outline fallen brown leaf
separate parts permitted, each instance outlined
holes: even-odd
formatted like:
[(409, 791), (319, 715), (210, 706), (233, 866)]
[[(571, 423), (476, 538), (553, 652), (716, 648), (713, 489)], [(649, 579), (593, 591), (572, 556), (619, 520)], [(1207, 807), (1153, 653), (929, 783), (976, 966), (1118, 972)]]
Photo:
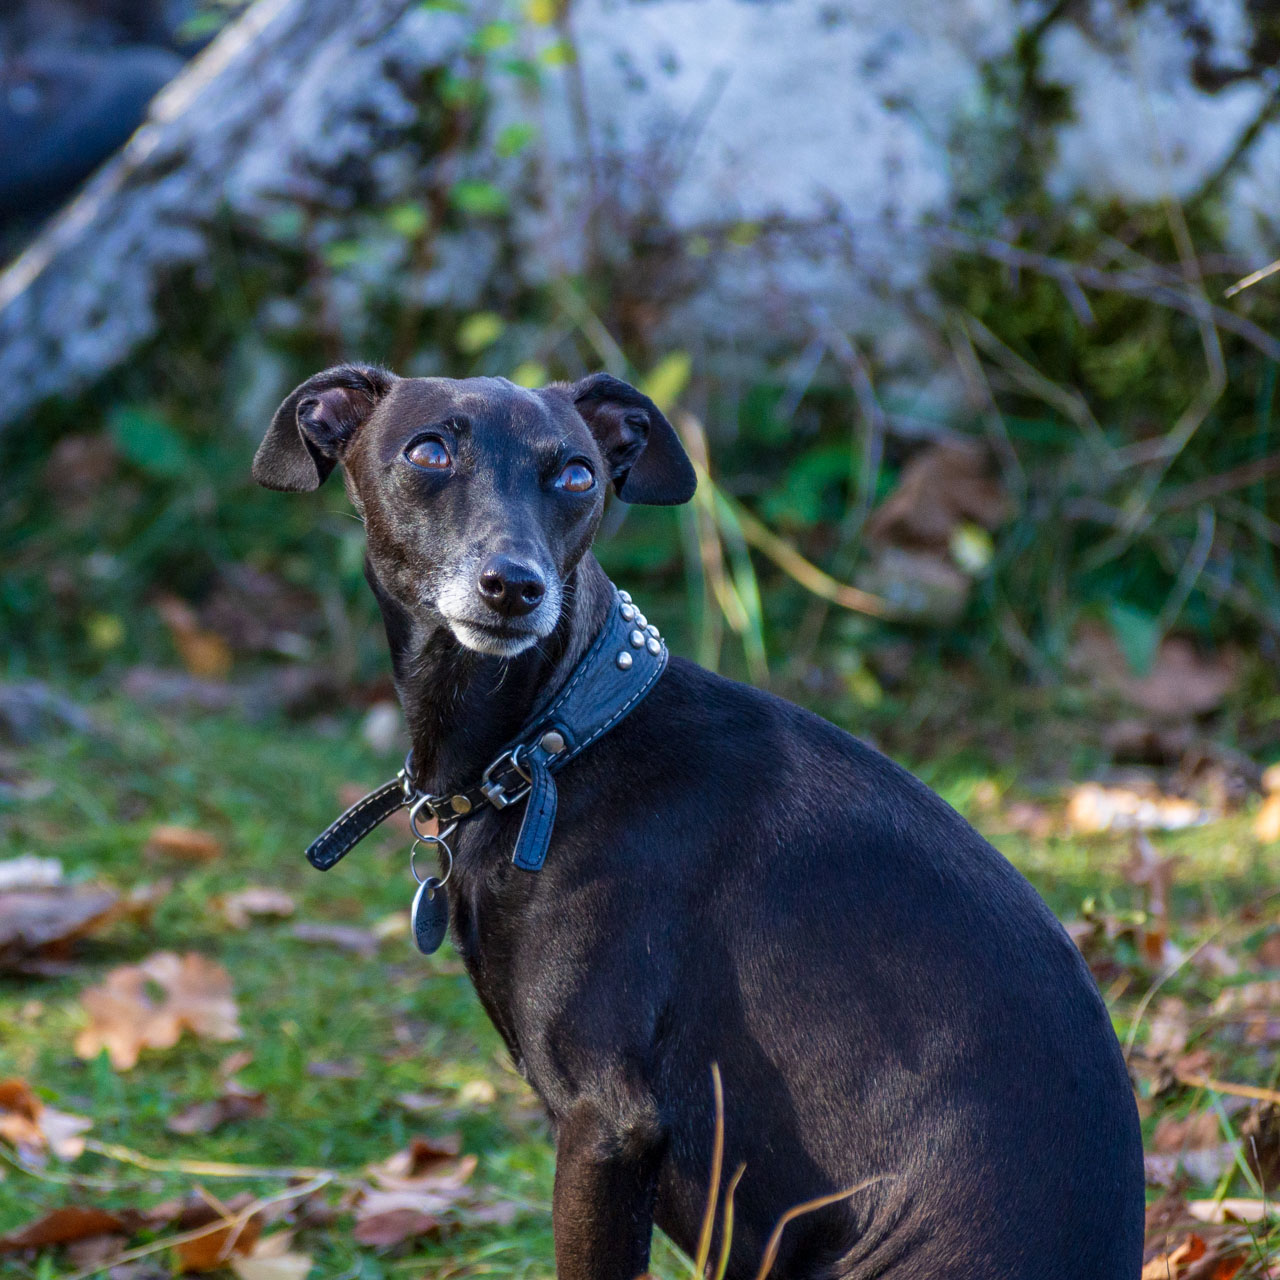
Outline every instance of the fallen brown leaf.
[(348, 951), (367, 959), (376, 955), (379, 945), (379, 937), (370, 930), (354, 926), (332, 925), (313, 923), (300, 923), (293, 926), (292, 935), (300, 941), (334, 946), (342, 950)]
[[(386, 1248), (438, 1231), (444, 1225), (441, 1218), (415, 1205), (385, 1206), (394, 1198), (371, 1192), (357, 1217), (353, 1235), (358, 1243), (372, 1247)], [(448, 1208), (451, 1202), (441, 1196), (441, 1208)]]
[(231, 1079), (219, 1097), (191, 1105), (168, 1120), (166, 1127), (169, 1131), (182, 1135), (213, 1132), (226, 1123), (259, 1117), (265, 1114), (267, 1109), (266, 1095), (249, 1089)]
[(1121, 648), (1110, 630), (1093, 622), (1080, 626), (1070, 658), (1072, 665), (1105, 692), (1116, 693), (1137, 708), (1153, 716), (1175, 720), (1203, 715), (1219, 707), (1236, 682), (1239, 664), (1233, 652), (1200, 653), (1192, 642), (1182, 637), (1168, 637), (1161, 642), (1149, 672), (1141, 677), (1133, 674)]
[[(82, 993), (81, 1002), (89, 1016), (89, 1025), (76, 1037), (75, 1052), (83, 1058), (92, 1058), (105, 1048), (111, 1063), (118, 1071), (133, 1068), (142, 1048), (172, 1048), (184, 1031), (221, 1042), (240, 1038), (238, 1013), (228, 973), (219, 964), (192, 952), (181, 957), (171, 952), (157, 952), (140, 965), (123, 966), (108, 973), (103, 983)], [(162, 1000), (156, 1000), (147, 989), (153, 983), (164, 991)]]
[(368, 1168), (373, 1185), (364, 1191), (357, 1208), (355, 1236), (361, 1243), (386, 1248), (439, 1229), (444, 1215), (456, 1209), (466, 1195), (466, 1184), (475, 1168), (476, 1156), (459, 1156), (459, 1142), (456, 1135), (443, 1139), (416, 1138), (406, 1150)]
[(288, 1251), (278, 1251), (270, 1246), (272, 1241), (289, 1238), (289, 1232), (262, 1238), (248, 1255), (233, 1255), (229, 1263), (230, 1268), (239, 1280), (305, 1280), (313, 1265), (312, 1259), (308, 1256)]
[(118, 895), (107, 889), (64, 886), (52, 888), (0, 892), (0, 969), (21, 967), (24, 962), (36, 957), (65, 954), (73, 942), (108, 924), (114, 917), (119, 902)]
[(237, 929), (248, 929), (254, 918), (264, 916), (282, 918), (292, 915), (295, 909), (295, 903), (292, 897), (282, 890), (260, 886), (252, 886), (220, 896), (216, 903), (228, 924)]
[(204, 862), (218, 859), (223, 854), (223, 846), (217, 838), (209, 833), (195, 828), (173, 824), (161, 824), (152, 829), (144, 850), (148, 855), (174, 858), (187, 861)]
[(1069, 794), (1065, 817), (1071, 832), (1084, 835), (1115, 831), (1179, 830), (1209, 822), (1214, 815), (1193, 802), (1182, 797), (1163, 795), (1153, 789), (1141, 791), (1125, 787), (1108, 787), (1095, 782), (1087, 782), (1073, 788)]
[(45, 889), (56, 888), (63, 883), (64, 875), (62, 863), (56, 859), (42, 858), (35, 855), (27, 854), (15, 858), (0, 860), (0, 893), (16, 890)]
[(1257, 1223), (1267, 1218), (1280, 1216), (1280, 1206), (1261, 1199), (1227, 1198), (1221, 1200), (1216, 1199), (1191, 1200), (1187, 1206), (1189, 1213), (1198, 1220), (1210, 1224), (1219, 1224), (1228, 1222)]
[(23, 1080), (11, 1078), (0, 1081), (0, 1138), (14, 1146), (20, 1160), (28, 1164), (42, 1165), (50, 1153), (63, 1160), (73, 1160), (83, 1153), (85, 1141), (82, 1135), (93, 1125), (91, 1120), (60, 1111), (44, 1103)]
[(1180, 997), (1161, 997), (1150, 1020), (1147, 1042), (1147, 1054), (1153, 1058), (1176, 1058), (1186, 1047), (1190, 1034), (1190, 1017), (1186, 1003)]
[(226, 676), (232, 666), (232, 653), (227, 641), (220, 635), (202, 627), (194, 611), (187, 603), (173, 595), (161, 595), (156, 599), (155, 608), (168, 628), (181, 661), (190, 675), (201, 678), (221, 678)]
[(994, 475), (985, 449), (966, 443), (943, 442), (926, 447), (907, 463), (893, 492), (875, 509), (867, 523), (866, 534), (871, 541), (900, 547), (939, 551), (948, 550), (954, 528), (965, 521), (993, 531), (1006, 519), (1010, 505), (998, 480)]
[(1157, 1124), (1151, 1139), (1152, 1149), (1159, 1152), (1173, 1152), (1191, 1148), (1204, 1148), (1218, 1145), (1221, 1141), (1221, 1126), (1217, 1115), (1211, 1111), (1194, 1113), (1184, 1119), (1166, 1115)]
[(358, 1079), (362, 1072), (360, 1063), (351, 1059), (344, 1060), (320, 1060), (309, 1062), (304, 1070), (311, 1078), (349, 1080)]
[[(210, 1229), (198, 1236), (173, 1246), (179, 1270), (183, 1272), (201, 1272), (217, 1270), (227, 1265), (232, 1255), (250, 1255), (261, 1232), (261, 1220), (256, 1216), (237, 1226), (218, 1225), (222, 1220), (210, 1206)], [(204, 1223), (184, 1224), (184, 1230)]]
[(1191, 1234), (1171, 1252), (1157, 1256), (1144, 1265), (1141, 1274), (1141, 1280), (1176, 1280), (1190, 1264), (1204, 1257), (1208, 1248), (1200, 1236)]
[(1238, 1126), (1238, 1130), (1245, 1158), (1264, 1189), (1270, 1196), (1280, 1189), (1280, 1104), (1259, 1104), (1252, 1107)]
[[(105, 1233), (89, 1236), (77, 1241), (69, 1242), (65, 1247), (66, 1262), (77, 1271), (96, 1267), (104, 1267), (122, 1253), (128, 1244), (129, 1236), (115, 1233)], [(118, 1273), (112, 1267), (110, 1280), (117, 1280)]]
[(1254, 819), (1253, 830), (1255, 837), (1262, 843), (1273, 843), (1280, 840), (1280, 792), (1272, 791), (1265, 798)]
[(1218, 1117), (1213, 1111), (1205, 1111), (1181, 1119), (1166, 1115), (1157, 1124), (1144, 1160), (1146, 1180), (1150, 1186), (1171, 1187), (1176, 1185), (1180, 1174), (1185, 1174), (1198, 1184), (1213, 1184), (1234, 1164), (1234, 1149), (1231, 1143), (1223, 1141)]
[(0, 1253), (65, 1244), (95, 1236), (125, 1232), (128, 1228), (124, 1219), (117, 1214), (96, 1208), (76, 1206), (67, 1206), (53, 1210), (25, 1226), (0, 1237)]

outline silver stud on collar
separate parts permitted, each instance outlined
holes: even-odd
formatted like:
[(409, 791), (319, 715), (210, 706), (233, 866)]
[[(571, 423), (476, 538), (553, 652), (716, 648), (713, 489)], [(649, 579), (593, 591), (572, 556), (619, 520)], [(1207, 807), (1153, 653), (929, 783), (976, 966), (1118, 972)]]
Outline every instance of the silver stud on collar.
[(632, 596), (626, 591), (618, 591), (618, 598), (625, 604), (632, 604)]
[(656, 639), (660, 639), (660, 633), (658, 628), (653, 624), (648, 624), (645, 628), (648, 635)]
[(616, 664), (619, 669), (626, 671), (632, 667), (633, 663), (633, 659), (630, 652), (623, 650), (618, 653), (616, 657)]
[(566, 739), (558, 732), (553, 730), (544, 734), (540, 741), (540, 746), (551, 755), (557, 754), (564, 749)]
[(643, 629), (648, 626), (648, 622), (646, 618), (642, 613), (637, 613), (635, 620), (637, 627)]
[(623, 620), (629, 622), (636, 618), (637, 611), (633, 604), (623, 604), (620, 609), (620, 613)]
[(643, 647), (646, 638), (643, 631), (636, 629), (631, 632), (629, 637), (630, 643), (633, 647), (638, 649)]
[(646, 644), (647, 651), (652, 655), (657, 656), (661, 650), (661, 645), (659, 640), (651, 636), (647, 639)]

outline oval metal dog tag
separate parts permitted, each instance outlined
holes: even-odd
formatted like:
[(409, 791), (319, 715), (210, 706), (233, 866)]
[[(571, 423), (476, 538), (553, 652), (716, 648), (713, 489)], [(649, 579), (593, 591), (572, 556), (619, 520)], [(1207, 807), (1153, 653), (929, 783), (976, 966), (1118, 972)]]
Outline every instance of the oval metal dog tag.
[(415, 945), (425, 955), (432, 955), (441, 945), (447, 932), (449, 917), (448, 899), (442, 888), (442, 882), (434, 877), (428, 877), (420, 883), (411, 908), (411, 917)]

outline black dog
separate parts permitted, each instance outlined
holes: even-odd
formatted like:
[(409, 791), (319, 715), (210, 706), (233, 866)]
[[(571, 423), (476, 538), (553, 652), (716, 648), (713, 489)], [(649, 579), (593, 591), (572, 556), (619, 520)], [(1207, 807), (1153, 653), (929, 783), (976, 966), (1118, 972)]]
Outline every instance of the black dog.
[[(646, 1270), (653, 1222), (691, 1252), (706, 1202), (714, 1122), (710, 1068), (719, 1063), (725, 1094), (725, 1177), (741, 1163), (729, 1276), (752, 1277), (779, 1216), (797, 1204), (860, 1185), (862, 1189), (785, 1227), (774, 1277), (891, 1277), (895, 1280), (1134, 1280), (1141, 1266), (1143, 1166), (1134, 1098), (1107, 1014), (1082, 958), (1032, 888), (946, 804), (889, 759), (799, 707), (674, 659), (647, 697), (564, 769), (547, 862), (536, 875), (511, 864), (523, 805), (477, 811), (452, 837), (457, 860), (446, 888), (456, 942), (486, 1010), (553, 1119), (558, 1148), (553, 1215), (560, 1280), (632, 1280)], [(383, 613), (398, 689), (412, 734), (414, 784), (444, 794), (476, 777), (577, 665), (618, 606), (614, 590), (589, 550), (610, 480), (624, 502), (687, 502), (695, 477), (671, 427), (649, 399), (606, 374), (530, 392), (501, 379), (401, 379), (378, 369), (347, 365), (312, 377), (281, 405), (254, 462), (255, 478), (274, 489), (314, 490), (338, 462), (367, 530), (367, 576)], [(650, 630), (633, 633), (639, 656), (659, 650)]]

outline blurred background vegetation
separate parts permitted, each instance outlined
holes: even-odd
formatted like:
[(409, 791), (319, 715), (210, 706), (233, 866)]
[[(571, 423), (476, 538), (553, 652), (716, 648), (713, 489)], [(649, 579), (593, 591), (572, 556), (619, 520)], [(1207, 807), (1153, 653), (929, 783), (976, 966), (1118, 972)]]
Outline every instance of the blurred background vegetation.
[[(499, 373), (529, 385), (605, 366), (644, 385), (673, 415), (709, 470), (696, 510), (613, 512), (600, 552), (610, 572), (652, 601), (684, 652), (821, 705), (847, 722), (889, 728), (946, 665), (984, 708), (989, 690), (1087, 688), (1099, 652), (1081, 648), (1082, 626), (1103, 633), (1133, 677), (1149, 676), (1168, 635), (1239, 662), (1232, 736), (1262, 758), (1280, 748), (1274, 677), (1280, 621), (1274, 281), (1224, 300), (1223, 289), (1254, 265), (1224, 241), (1220, 175), (1185, 200), (1115, 203), (1049, 199), (1041, 181), (1052, 125), (1070, 106), (1032, 82), (1032, 28), (985, 74), (1026, 81), (1000, 93), (1024, 113), (998, 130), (1006, 149), (985, 163), (1004, 185), (958, 192), (950, 223), (921, 226), (915, 238), (945, 244), (910, 297), (916, 364), (946, 370), (948, 394), (929, 395), (878, 354), (877, 336), (848, 330), (815, 306), (781, 342), (760, 341), (734, 359), (655, 319), (654, 282), (697, 273), (703, 260), (748, 253), (772, 232), (764, 219), (684, 234), (601, 200), (581, 269), (535, 282), (491, 268), (472, 299), (430, 298), (432, 271), (449, 240), (483, 225), (502, 243), (524, 188), (440, 162), (452, 152), (514, 162), (539, 147), (540, 115), (493, 124), (494, 80), (515, 80), (529, 97), (576, 55), (559, 10), (463, 11), (462, 53), (416, 85), (418, 116), (395, 137), (422, 161), (418, 194), (329, 205), (279, 201), (252, 219), (234, 210), (207, 228), (199, 269), (176, 269), (157, 290), (155, 331), (85, 388), (41, 399), (3, 430), (0, 615), (11, 673), (101, 677), (184, 665), (197, 678), (244, 678), (273, 664), (291, 668), (281, 699), (295, 710), (338, 695), (362, 701), (386, 696), (381, 640), (361, 577), (361, 532), (338, 488), (288, 501), (253, 488), (246, 463), (278, 397), (316, 368), (348, 356), (439, 374)], [(184, 11), (169, 42), (186, 56), (242, 6), (211, 3)], [(39, 224), (17, 215), (9, 228), (15, 252)], [(550, 32), (530, 53), (524, 33)], [(457, 16), (447, 2), (420, 9)]]

